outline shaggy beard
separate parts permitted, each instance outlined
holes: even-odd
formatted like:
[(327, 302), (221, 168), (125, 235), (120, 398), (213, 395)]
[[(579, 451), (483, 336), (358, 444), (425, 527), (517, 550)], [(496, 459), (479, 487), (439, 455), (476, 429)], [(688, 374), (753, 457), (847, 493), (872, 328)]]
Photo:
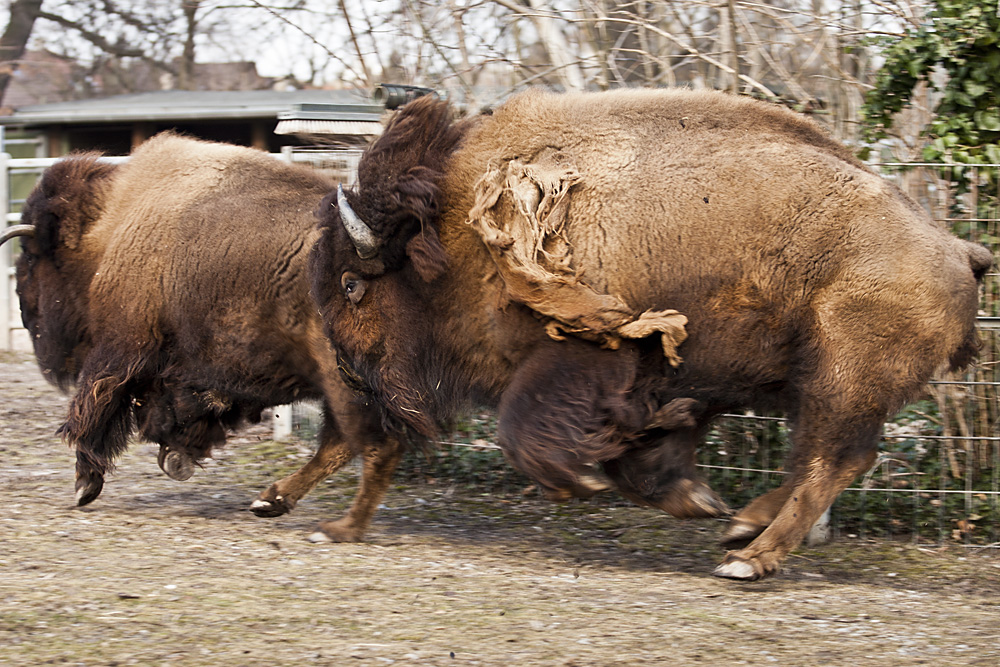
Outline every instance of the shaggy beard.
[(405, 437), (409, 431), (415, 431), (420, 437), (430, 439), (440, 433), (444, 428), (438, 393), (425, 386), (421, 375), (412, 371), (413, 363), (399, 364), (380, 359), (377, 365), (368, 363), (362, 358), (348, 362), (341, 354), (339, 368), (344, 381), (365, 403), (376, 403), (380, 411), (383, 427), (386, 431)]
[(400, 372), (395, 366), (382, 371), (375, 392), (378, 401), (389, 413), (425, 438), (432, 438), (443, 429), (443, 421), (436, 416), (436, 402), (432, 393), (411, 375)]

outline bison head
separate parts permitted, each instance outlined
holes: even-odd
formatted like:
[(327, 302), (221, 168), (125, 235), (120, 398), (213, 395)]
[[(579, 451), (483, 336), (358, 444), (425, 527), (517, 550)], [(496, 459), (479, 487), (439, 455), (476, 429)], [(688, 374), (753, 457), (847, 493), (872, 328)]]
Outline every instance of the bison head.
[(444, 202), (441, 188), (446, 162), (462, 136), (462, 125), (453, 123), (448, 104), (427, 96), (411, 103), (395, 116), (381, 137), (367, 150), (359, 165), (357, 190), (331, 192), (321, 204), (318, 214), (323, 232), (311, 256), (312, 291), (323, 316), (327, 334), (338, 350), (341, 367), (349, 384), (374, 395), (391, 414), (427, 436), (434, 431), (443, 412), (441, 402), (449, 384), (429, 369), (444, 367), (431, 357), (436, 353), (433, 313), (444, 296), (438, 280), (448, 268), (448, 256), (439, 237), (436, 223)]
[(22, 224), (12, 229), (3, 239), (22, 236), (22, 252), (16, 263), (16, 278), (23, 323), (29, 332), (39, 364), (49, 379), (62, 387), (75, 380), (80, 361), (90, 345), (88, 330), (88, 287), (96, 267), (95, 250), (84, 247), (83, 238), (89, 227), (99, 216), (105, 187), (115, 166), (98, 161), (98, 155), (89, 154), (69, 158), (57, 163), (46, 171), (27, 199), (22, 211)]

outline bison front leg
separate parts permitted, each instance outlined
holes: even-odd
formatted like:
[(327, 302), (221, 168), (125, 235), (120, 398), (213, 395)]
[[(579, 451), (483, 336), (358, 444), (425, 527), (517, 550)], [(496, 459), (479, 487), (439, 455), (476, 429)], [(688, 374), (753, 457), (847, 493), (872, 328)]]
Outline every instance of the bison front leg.
[(704, 416), (704, 406), (692, 398), (679, 398), (671, 401), (660, 409), (647, 427), (653, 429), (652, 434), (660, 434), (655, 441), (645, 445), (640, 443), (620, 457), (604, 462), (604, 469), (623, 496), (639, 505), (659, 509), (679, 518), (707, 518), (727, 515), (729, 510), (724, 501), (696, 474), (696, 449), (711, 419)]
[[(829, 416), (838, 412), (830, 410), (824, 413), (805, 412), (793, 430), (793, 447), (790, 466), (792, 474), (786, 484), (755, 501), (747, 508), (760, 512), (760, 522), (765, 521), (770, 512), (767, 507), (784, 499), (769, 525), (745, 548), (730, 552), (714, 572), (716, 576), (741, 580), (755, 580), (777, 572), (786, 555), (801, 543), (813, 525), (854, 478), (871, 467), (876, 457), (878, 436), (885, 414), (841, 420)], [(743, 525), (749, 525), (754, 515), (741, 513)], [(736, 535), (735, 531), (728, 531), (727, 535)]]
[(324, 404), (323, 420), (319, 438), (320, 444), (312, 458), (300, 469), (291, 475), (276, 482), (259, 494), (258, 498), (251, 504), (250, 511), (261, 517), (276, 517), (290, 512), (302, 498), (312, 490), (318, 483), (344, 466), (355, 456), (355, 452), (351, 447), (341, 431), (338, 421), (331, 411), (328, 404)]
[(344, 517), (335, 521), (326, 521), (319, 523), (318, 530), (307, 538), (313, 542), (349, 542), (360, 541), (364, 535), (391, 482), (392, 476), (402, 456), (403, 448), (394, 438), (386, 438), (382, 443), (371, 446), (364, 456), (362, 477), (357, 494), (352, 505)]
[(109, 363), (109, 351), (95, 348), (82, 369), (77, 391), (71, 403), (67, 420), (58, 431), (76, 451), (76, 471), (75, 498), (78, 506), (84, 506), (94, 501), (102, 492), (105, 475), (113, 468), (114, 462), (126, 449), (131, 426), (131, 405), (127, 387), (138, 369), (133, 365)]
[(568, 340), (561, 342), (547, 341), (539, 345), (523, 360), (499, 402), (497, 440), (507, 459), (512, 465), (537, 483), (548, 499), (562, 501), (575, 497), (589, 497), (614, 485), (598, 467), (600, 463), (619, 458), (628, 451), (633, 434), (642, 430), (648, 416), (643, 405), (629, 396), (635, 379), (636, 356), (629, 350), (608, 351), (583, 341)]
[(261, 492), (256, 500), (250, 505), (250, 511), (261, 517), (276, 517), (290, 512), (301, 498), (311, 491), (318, 483), (344, 466), (354, 457), (354, 453), (338, 431), (335, 435), (321, 438), (320, 446), (309, 462), (293, 474), (274, 483), (267, 489)]
[(355, 457), (358, 448), (364, 452), (362, 478), (353, 504), (344, 517), (336, 521), (321, 522), (317, 532), (310, 536), (311, 541), (335, 541), (340, 542), (361, 541), (387, 489), (402, 453), (402, 447), (397, 439), (387, 436), (375, 426), (375, 415), (353, 405), (348, 398), (334, 393), (336, 416), (329, 408), (325, 409), (319, 447), (310, 461), (295, 473), (273, 484), (254, 501), (250, 508), (257, 516), (268, 517), (278, 516), (288, 512), (321, 481), (341, 468)]

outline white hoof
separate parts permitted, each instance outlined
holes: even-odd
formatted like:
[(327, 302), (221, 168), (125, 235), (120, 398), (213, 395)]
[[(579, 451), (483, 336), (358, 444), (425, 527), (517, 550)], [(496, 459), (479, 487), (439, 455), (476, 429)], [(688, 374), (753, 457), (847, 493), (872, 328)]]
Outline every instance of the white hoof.
[(253, 501), (250, 507), (251, 510), (262, 509), (270, 509), (273, 505), (268, 501), (257, 499)]
[(719, 577), (738, 580), (754, 580), (759, 577), (751, 564), (745, 561), (734, 560), (730, 562), (721, 564), (714, 570), (713, 574)]
[(308, 536), (306, 539), (312, 543), (331, 543), (332, 541), (327, 535), (320, 531), (316, 531)]
[(595, 494), (613, 487), (610, 480), (602, 475), (596, 474), (583, 474), (577, 479), (577, 483), (589, 493)]

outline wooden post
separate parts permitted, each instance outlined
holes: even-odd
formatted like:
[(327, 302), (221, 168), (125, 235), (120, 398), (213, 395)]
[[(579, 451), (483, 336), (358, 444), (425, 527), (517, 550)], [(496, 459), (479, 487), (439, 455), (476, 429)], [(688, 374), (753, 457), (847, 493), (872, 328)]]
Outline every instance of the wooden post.
[(267, 125), (264, 121), (258, 120), (254, 120), (251, 125), (251, 144), (253, 147), (266, 152), (269, 151), (269, 138), (271, 134)]
[(137, 122), (132, 125), (131, 142), (131, 150), (135, 150), (140, 145), (149, 138), (152, 132), (152, 124), (147, 122)]
[(293, 424), (292, 413), (292, 405), (280, 405), (272, 408), (272, 414), (273, 440), (281, 440), (289, 438), (292, 433)]

